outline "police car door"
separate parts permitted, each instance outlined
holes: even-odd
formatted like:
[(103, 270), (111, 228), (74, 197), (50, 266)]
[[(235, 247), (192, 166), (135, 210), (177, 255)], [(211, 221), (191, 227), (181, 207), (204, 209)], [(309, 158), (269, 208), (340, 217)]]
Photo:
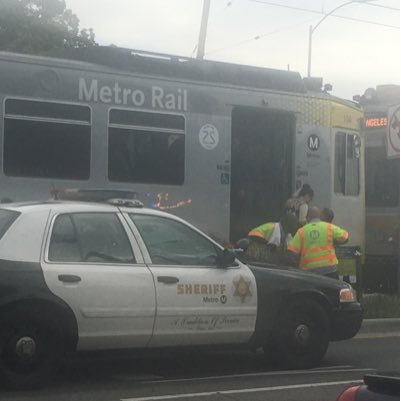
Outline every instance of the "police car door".
[(42, 266), (46, 282), (51, 291), (67, 303), (74, 313), (77, 321), (79, 334), (78, 349), (85, 349), (139, 347), (145, 346), (151, 337), (155, 315), (155, 299), (153, 278), (148, 268), (144, 263), (134, 238), (124, 218), (120, 215), (98, 206), (95, 213), (93, 205), (84, 210), (55, 214), (52, 218)]
[(128, 214), (134, 225), (133, 229), (138, 238), (138, 242), (153, 274), (156, 288), (156, 320), (150, 346), (175, 345), (186, 345), (246, 342), (254, 332), (256, 317), (257, 294), (254, 276), (246, 266), (238, 263), (226, 268), (217, 267), (218, 248), (215, 244), (193, 227), (178, 219), (154, 214)]

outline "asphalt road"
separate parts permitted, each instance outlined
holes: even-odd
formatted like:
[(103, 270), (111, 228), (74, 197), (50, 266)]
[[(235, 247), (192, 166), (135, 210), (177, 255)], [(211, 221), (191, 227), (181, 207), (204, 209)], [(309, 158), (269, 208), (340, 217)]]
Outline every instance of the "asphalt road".
[(266, 365), (262, 354), (239, 351), (235, 352), (210, 352), (118, 359), (95, 354), (90, 357), (81, 356), (64, 369), (46, 389), (23, 392), (10, 392), (0, 389), (0, 401), (132, 401), (181, 400), (201, 401), (205, 400), (218, 401), (236, 400), (241, 401), (279, 401), (334, 401), (341, 390), (353, 383), (359, 382), (365, 373), (399, 373), (400, 342), (399, 337), (399, 322), (395, 321), (391, 324), (378, 322), (370, 328), (364, 328), (357, 337), (351, 340), (330, 344), (327, 354), (319, 367), (311, 370), (289, 371), (277, 371)]

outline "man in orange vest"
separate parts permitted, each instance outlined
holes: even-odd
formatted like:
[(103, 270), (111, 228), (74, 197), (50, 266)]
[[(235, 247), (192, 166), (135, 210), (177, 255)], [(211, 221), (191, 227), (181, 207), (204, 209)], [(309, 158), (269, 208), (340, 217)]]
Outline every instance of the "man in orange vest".
[(339, 279), (337, 270), (338, 260), (335, 253), (334, 244), (345, 244), (348, 240), (348, 232), (345, 230), (333, 224), (321, 221), (321, 213), (318, 207), (311, 207), (308, 213), (308, 223), (298, 230), (288, 247), (289, 250), (295, 253), (299, 256), (299, 266), (302, 270), (320, 274), (333, 278)]

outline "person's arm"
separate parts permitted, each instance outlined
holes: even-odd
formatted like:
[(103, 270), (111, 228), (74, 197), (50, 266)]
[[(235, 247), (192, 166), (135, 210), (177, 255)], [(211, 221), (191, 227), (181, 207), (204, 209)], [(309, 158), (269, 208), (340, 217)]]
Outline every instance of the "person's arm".
[(298, 268), (299, 266), (299, 261), (300, 257), (299, 254), (293, 252), (287, 249), (287, 250), (283, 252), (282, 257), (282, 263), (285, 265), (292, 267)]
[(288, 246), (288, 252), (286, 253), (286, 257), (287, 263), (291, 266), (298, 267), (299, 265), (299, 261), (301, 249), (301, 243), (300, 239), (299, 232), (298, 230), (297, 232), (293, 238)]
[(347, 230), (341, 228), (335, 225), (332, 225), (333, 235), (334, 244), (343, 244), (347, 243), (349, 239), (349, 235)]
[(299, 194), (303, 188), (303, 186), (299, 188), (291, 195), (292, 198), (296, 198), (300, 195)]
[(307, 203), (302, 203), (299, 208), (299, 222), (301, 225), (305, 225), (307, 221), (306, 217), (307, 217), (308, 210), (308, 206)]

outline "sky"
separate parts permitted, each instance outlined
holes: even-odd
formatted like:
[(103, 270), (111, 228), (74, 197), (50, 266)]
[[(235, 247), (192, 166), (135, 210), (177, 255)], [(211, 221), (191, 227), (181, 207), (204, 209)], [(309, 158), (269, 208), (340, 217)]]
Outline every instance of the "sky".
[[(211, 0), (205, 48), (205, 59), (286, 70), (297, 71), (303, 77), (307, 77), (309, 29), (313, 28), (312, 40), (311, 75), (315, 77), (323, 77), (323, 81), (333, 86), (332, 94), (349, 100), (356, 94), (362, 95), (367, 88), (385, 84), (400, 84), (400, 0), (356, 0), (352, 1), (318, 0)], [(81, 28), (94, 28), (97, 43), (104, 45), (113, 45), (132, 49), (171, 54), (187, 57), (195, 57), (201, 23), (203, 0), (66, 0), (67, 6), (79, 17)]]

